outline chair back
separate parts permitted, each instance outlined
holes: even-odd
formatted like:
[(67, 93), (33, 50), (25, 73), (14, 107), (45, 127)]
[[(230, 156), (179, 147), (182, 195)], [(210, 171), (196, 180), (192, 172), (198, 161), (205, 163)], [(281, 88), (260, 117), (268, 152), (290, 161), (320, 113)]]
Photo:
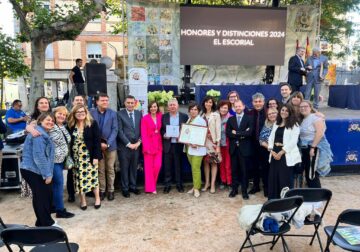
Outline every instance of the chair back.
[(292, 196), (294, 197), (290, 197), (281, 199), (275, 199), (269, 200), (265, 202), (262, 208), (261, 212), (275, 213), (280, 212), (284, 212), (295, 209), (300, 207), (303, 202), (303, 198), (300, 196)]
[(332, 197), (332, 193), (330, 190), (323, 188), (300, 188), (296, 189), (292, 189), (286, 192), (285, 197), (299, 196), (303, 196), (304, 202), (312, 202), (329, 201)]
[(3, 242), (7, 245), (15, 244), (21, 246), (32, 246), (43, 245), (52, 243), (65, 242), (68, 244), (68, 239), (66, 233), (62, 229), (55, 227), (28, 227), (26, 228), (8, 228), (2, 231), (1, 236)]
[(347, 224), (356, 226), (360, 226), (360, 210), (354, 209), (348, 209), (346, 210), (345, 210), (340, 214), (338, 218), (338, 222), (336, 223), (340, 223), (339, 222)]

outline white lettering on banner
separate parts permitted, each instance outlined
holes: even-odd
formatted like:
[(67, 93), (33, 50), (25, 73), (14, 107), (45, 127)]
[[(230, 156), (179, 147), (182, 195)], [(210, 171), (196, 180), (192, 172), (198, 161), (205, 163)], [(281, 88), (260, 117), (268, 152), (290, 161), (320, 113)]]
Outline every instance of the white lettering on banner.
[(215, 30), (205, 30), (200, 29), (196, 30), (192, 29), (181, 29), (181, 35), (184, 36), (200, 36), (211, 37), (215, 36)]

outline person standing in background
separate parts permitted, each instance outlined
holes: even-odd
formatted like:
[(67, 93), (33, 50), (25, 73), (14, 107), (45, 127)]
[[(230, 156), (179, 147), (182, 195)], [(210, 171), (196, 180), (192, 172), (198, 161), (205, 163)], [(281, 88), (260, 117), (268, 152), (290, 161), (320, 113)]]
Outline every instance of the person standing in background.
[(75, 60), (76, 65), (74, 66), (70, 72), (69, 78), (74, 88), (74, 85), (77, 93), (77, 95), (79, 95), (85, 96), (85, 89), (84, 84), (85, 82), (82, 74), (80, 68), (81, 68), (83, 63), (82, 59), (79, 58)]
[(288, 66), (288, 83), (291, 87), (292, 88), (292, 92), (299, 91), (303, 83), (303, 78), (306, 74), (305, 64), (302, 58), (304, 56), (305, 52), (305, 48), (301, 47), (300, 47), (296, 50), (296, 54), (289, 59)]

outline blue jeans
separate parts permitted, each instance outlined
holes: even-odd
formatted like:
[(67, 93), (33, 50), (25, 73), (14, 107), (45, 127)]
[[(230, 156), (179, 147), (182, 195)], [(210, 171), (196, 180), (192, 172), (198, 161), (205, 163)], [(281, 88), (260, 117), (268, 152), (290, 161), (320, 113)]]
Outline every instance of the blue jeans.
[(63, 172), (64, 164), (62, 163), (56, 163), (54, 164), (53, 177), (53, 205), (55, 206), (55, 210), (58, 211), (62, 211), (64, 208), (63, 195), (64, 189), (64, 185)]

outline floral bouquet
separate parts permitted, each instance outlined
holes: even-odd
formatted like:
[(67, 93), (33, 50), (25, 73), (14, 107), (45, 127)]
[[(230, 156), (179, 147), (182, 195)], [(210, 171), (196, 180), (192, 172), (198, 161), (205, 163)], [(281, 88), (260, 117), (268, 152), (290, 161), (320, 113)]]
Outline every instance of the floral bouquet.
[(210, 96), (214, 98), (217, 103), (218, 101), (219, 100), (221, 96), (221, 92), (219, 91), (217, 91), (213, 89), (212, 89), (208, 91), (207, 91), (206, 95)]
[(165, 107), (167, 104), (169, 100), (173, 98), (173, 91), (165, 92), (167, 91), (154, 91), (152, 92), (148, 92), (148, 100), (149, 102), (156, 101), (160, 107)]

